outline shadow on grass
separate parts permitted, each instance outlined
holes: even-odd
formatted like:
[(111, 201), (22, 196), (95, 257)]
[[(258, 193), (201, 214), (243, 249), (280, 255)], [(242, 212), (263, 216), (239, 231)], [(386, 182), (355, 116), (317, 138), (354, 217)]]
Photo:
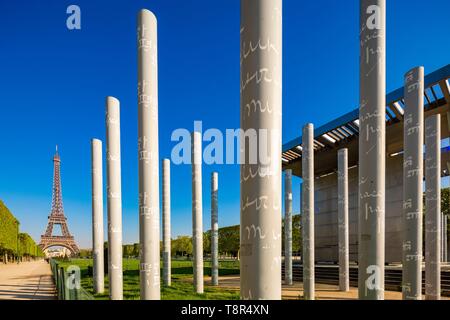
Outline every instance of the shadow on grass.
[[(177, 267), (171, 269), (173, 275), (188, 275), (192, 276), (193, 274), (193, 267)], [(227, 268), (228, 269), (222, 268), (219, 269), (219, 274), (220, 276), (233, 275), (239, 275), (239, 269)], [(211, 276), (211, 272), (212, 268), (210, 267), (205, 267), (203, 268), (204, 272), (204, 276)]]
[[(176, 267), (171, 269), (172, 273), (172, 275), (181, 275), (192, 276), (193, 274), (193, 267)], [(233, 269), (229, 268), (231, 269), (219, 269), (219, 276), (234, 275), (239, 275), (239, 270), (237, 269)], [(124, 270), (123, 272), (124, 278), (134, 277), (138, 278), (139, 276), (139, 271), (137, 270)], [(204, 275), (207, 276), (211, 276), (211, 267), (204, 267)], [(86, 277), (89, 276), (86, 270), (82, 270), (82, 277)], [(161, 268), (161, 275), (163, 271)]]
[[(239, 292), (235, 290), (209, 286), (205, 281), (204, 294), (197, 294), (194, 289), (192, 281), (189, 281), (193, 274), (192, 261), (180, 261), (172, 260), (172, 284), (169, 288), (161, 283), (161, 299), (166, 300), (201, 300), (205, 299), (212, 300), (232, 300), (239, 299)], [(140, 298), (139, 268), (139, 262), (131, 260), (130, 261), (124, 260), (123, 281), (123, 296), (125, 300), (132, 300)], [(92, 260), (79, 260), (75, 259), (69, 262), (64, 262), (60, 265), (66, 267), (72, 264), (80, 266), (81, 276), (81, 286), (93, 295), (93, 281), (91, 273), (88, 270), (88, 266), (92, 266)], [(239, 263), (231, 261), (220, 261), (219, 275), (239, 275)], [(109, 282), (108, 275), (105, 273), (105, 292), (102, 294), (94, 294), (95, 299), (101, 300), (108, 299)], [(204, 275), (207, 276), (211, 275), (211, 266), (209, 261), (205, 261), (204, 270)]]

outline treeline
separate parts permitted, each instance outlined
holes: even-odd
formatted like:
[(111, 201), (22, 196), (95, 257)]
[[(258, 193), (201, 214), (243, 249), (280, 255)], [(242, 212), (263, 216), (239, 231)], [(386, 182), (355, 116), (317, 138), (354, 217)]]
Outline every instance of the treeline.
[[(219, 256), (238, 257), (240, 242), (239, 225), (219, 228), (219, 241), (218, 245), (219, 249)], [(171, 251), (172, 257), (188, 257), (192, 255), (193, 246), (192, 245), (192, 236), (181, 236), (171, 240)], [(293, 228), (292, 247), (294, 253), (301, 251), (301, 234), (300, 215), (293, 215)], [(123, 258), (139, 257), (139, 243), (123, 245)], [(211, 231), (208, 231), (203, 234), (203, 250), (205, 255), (211, 255)], [(92, 258), (92, 250), (88, 249), (80, 250), (80, 257), (85, 258)], [(107, 254), (107, 248), (108, 244), (106, 241), (104, 245), (105, 251), (105, 257)], [(283, 224), (282, 234), (284, 240), (284, 226)], [(162, 253), (162, 242), (160, 242), (160, 250)]]
[(44, 255), (40, 247), (35, 242), (28, 233), (20, 233), (19, 236), (19, 255), (27, 257), (43, 257)]
[(1, 258), (4, 262), (21, 257), (43, 257), (43, 253), (42, 251), (31, 237), (26, 233), (20, 233), (19, 228), (20, 223), (0, 199), (0, 254)]
[[(219, 228), (219, 256), (225, 256), (238, 257), (240, 244), (239, 225)], [(192, 255), (192, 240), (191, 236), (181, 236), (171, 240), (171, 253), (173, 257), (184, 257)], [(300, 254), (302, 250), (301, 225), (301, 215), (293, 215), (292, 228), (293, 233), (292, 238), (292, 249), (294, 255)], [(443, 188), (441, 191), (441, 210), (444, 215), (450, 215), (450, 188)], [(139, 243), (134, 244), (123, 245), (123, 258), (139, 257)], [(211, 231), (206, 231), (203, 236), (203, 250), (205, 255), (211, 254)], [(91, 250), (81, 250), (80, 257), (91, 258), (92, 254)], [(282, 234), (283, 255), (284, 253), (284, 221), (283, 219)], [(107, 242), (105, 242), (105, 254), (107, 251)], [(425, 212), (425, 194), (424, 196), (424, 214)], [(162, 241), (160, 244), (160, 250), (162, 253)], [(447, 227), (450, 231), (450, 222)]]
[[(445, 215), (450, 215), (450, 188), (445, 188), (441, 189), (441, 212)], [(449, 226), (450, 228), (450, 223)]]

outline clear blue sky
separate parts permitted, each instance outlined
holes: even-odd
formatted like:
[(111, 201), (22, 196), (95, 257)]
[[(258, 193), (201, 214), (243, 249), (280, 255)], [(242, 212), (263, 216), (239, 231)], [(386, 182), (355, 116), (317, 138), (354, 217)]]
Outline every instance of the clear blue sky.
[[(52, 161), (55, 145), (59, 145), (62, 162), (63, 195), (65, 210), (71, 229), (81, 247), (89, 247), (91, 242), (90, 138), (105, 139), (104, 100), (108, 94), (121, 99), (123, 220), (124, 243), (136, 242), (138, 238), (137, 119), (136, 14), (141, 7), (152, 10), (158, 18), (159, 56), (159, 95), (160, 157), (169, 157), (174, 144), (170, 140), (171, 131), (178, 128), (193, 129), (193, 120), (202, 120), (204, 128), (237, 128), (239, 124), (239, 0), (189, 0), (105, 1), (101, 0), (45, 1), (0, 1), (0, 197), (20, 220), (22, 230), (28, 232), (37, 240), (45, 229), (51, 203)], [(301, 126), (308, 121), (319, 126), (355, 108), (358, 103), (358, 62), (359, 56), (358, 1), (307, 1), (285, 0), (283, 11), (283, 61), (284, 65), (283, 94), (283, 143), (299, 135)], [(387, 91), (401, 87), (404, 73), (412, 67), (424, 64), (427, 74), (450, 63), (449, 19), (450, 4), (449, 0), (387, 0)], [(210, 227), (210, 172), (219, 171), (220, 192), (219, 221), (221, 226), (239, 224), (239, 166), (203, 166), (204, 229)], [(173, 235), (191, 234), (191, 166), (172, 166), (172, 219)], [(82, 30), (70, 31), (66, 28), (66, 7), (71, 4), (80, 5), (82, 14)], [(294, 186), (294, 211), (299, 209), (298, 184)]]

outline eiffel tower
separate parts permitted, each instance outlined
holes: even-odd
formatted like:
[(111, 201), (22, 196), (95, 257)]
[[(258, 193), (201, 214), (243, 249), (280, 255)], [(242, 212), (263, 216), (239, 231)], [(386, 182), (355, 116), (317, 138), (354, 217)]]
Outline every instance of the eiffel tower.
[[(75, 255), (79, 253), (79, 249), (75, 242), (74, 238), (69, 232), (67, 224), (67, 219), (64, 214), (62, 198), (60, 168), (61, 162), (57, 146), (56, 147), (56, 152), (53, 158), (54, 169), (53, 178), (52, 201), (52, 207), (50, 215), (48, 218), (48, 222), (45, 234), (41, 236), (41, 241), (39, 245), (43, 251), (54, 246), (61, 246), (67, 248), (71, 253), (71, 255)], [(53, 236), (53, 229), (54, 225), (61, 225), (62, 236)]]

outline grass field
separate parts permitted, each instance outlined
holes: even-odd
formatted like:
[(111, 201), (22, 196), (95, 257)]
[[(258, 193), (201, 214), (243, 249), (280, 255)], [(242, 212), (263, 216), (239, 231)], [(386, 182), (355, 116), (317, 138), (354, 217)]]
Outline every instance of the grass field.
[[(194, 292), (192, 281), (193, 270), (191, 261), (185, 260), (172, 260), (172, 285), (168, 288), (161, 283), (161, 299), (166, 300), (200, 300), (204, 299), (213, 300), (230, 300), (239, 299), (239, 291), (210, 286), (205, 280), (204, 294), (198, 294)], [(139, 286), (139, 260), (135, 259), (123, 259), (123, 294), (125, 300), (140, 299)], [(81, 273), (81, 286), (98, 300), (108, 299), (108, 278), (105, 273), (105, 293), (100, 295), (93, 295), (93, 281), (92, 276), (89, 276), (88, 270), (88, 266), (92, 266), (92, 259), (73, 259), (69, 261), (60, 261), (59, 264), (66, 268), (70, 265), (76, 265), (80, 267)], [(220, 261), (219, 268), (219, 275), (239, 275), (239, 261)], [(209, 261), (205, 261), (204, 266), (204, 276), (211, 275), (211, 265)]]

